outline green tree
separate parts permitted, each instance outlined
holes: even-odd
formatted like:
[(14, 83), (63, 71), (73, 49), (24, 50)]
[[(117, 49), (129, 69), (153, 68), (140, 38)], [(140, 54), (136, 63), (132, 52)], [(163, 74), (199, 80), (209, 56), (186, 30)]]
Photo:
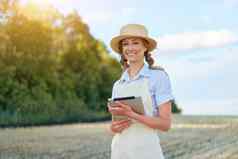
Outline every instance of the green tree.
[(179, 113), (177, 114), (182, 113), (182, 109), (179, 108), (175, 100), (173, 100), (172, 103), (172, 113)]
[[(20, 6), (17, 0), (1, 0), (0, 5), (0, 34), (0, 126), (13, 125), (30, 125), (84, 121), (94, 121), (102, 119), (110, 119), (110, 115), (107, 111), (107, 98), (111, 96), (112, 85), (115, 80), (119, 78), (121, 72), (121, 68), (119, 62), (109, 56), (108, 50), (102, 41), (94, 38), (91, 34), (88, 26), (81, 19), (76, 11), (65, 16), (60, 13), (54, 8), (50, 6), (46, 8), (39, 8), (32, 3), (25, 6)], [(173, 102), (173, 112), (178, 112), (177, 106)]]

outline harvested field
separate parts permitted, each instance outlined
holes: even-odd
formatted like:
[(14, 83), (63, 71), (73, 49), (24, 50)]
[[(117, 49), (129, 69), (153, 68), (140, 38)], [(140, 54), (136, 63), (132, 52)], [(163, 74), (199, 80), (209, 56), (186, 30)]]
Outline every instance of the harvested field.
[[(76, 124), (64, 125), (21, 128), (0, 129), (0, 158), (3, 159), (51, 159), (53, 158), (58, 159), (110, 159), (110, 145), (112, 137), (107, 130), (109, 123), (107, 122), (102, 123)], [(169, 132), (159, 132), (162, 147), (166, 159), (238, 159), (238, 117), (224, 116), (187, 116), (173, 115), (173, 125)]]

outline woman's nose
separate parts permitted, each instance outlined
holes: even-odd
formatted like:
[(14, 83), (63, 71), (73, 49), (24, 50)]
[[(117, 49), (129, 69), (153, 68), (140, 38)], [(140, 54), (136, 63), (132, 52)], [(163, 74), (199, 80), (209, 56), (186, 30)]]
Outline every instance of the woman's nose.
[(131, 45), (129, 44), (127, 48), (128, 51), (129, 49), (129, 51), (134, 49), (133, 45)]

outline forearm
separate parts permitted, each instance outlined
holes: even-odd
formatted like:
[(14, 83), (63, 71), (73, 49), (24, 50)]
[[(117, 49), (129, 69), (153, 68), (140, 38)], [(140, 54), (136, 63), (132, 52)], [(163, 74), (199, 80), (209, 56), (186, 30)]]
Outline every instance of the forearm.
[(112, 114), (117, 115), (123, 115), (136, 120), (141, 123), (149, 127), (154, 129), (158, 129), (162, 131), (167, 131), (170, 129), (171, 125), (171, 102), (167, 102), (160, 105), (159, 108), (158, 114), (154, 117), (147, 116), (143, 115), (141, 115), (132, 110), (133, 109), (129, 106), (125, 104), (119, 102), (116, 104), (120, 105), (116, 107), (109, 107), (109, 110)]
[(135, 113), (132, 113), (134, 114), (130, 117), (132, 118), (143, 124), (144, 124), (149, 127), (154, 129), (158, 129), (162, 131), (168, 131), (170, 129), (171, 125), (171, 120), (170, 118), (154, 117), (146, 116)]

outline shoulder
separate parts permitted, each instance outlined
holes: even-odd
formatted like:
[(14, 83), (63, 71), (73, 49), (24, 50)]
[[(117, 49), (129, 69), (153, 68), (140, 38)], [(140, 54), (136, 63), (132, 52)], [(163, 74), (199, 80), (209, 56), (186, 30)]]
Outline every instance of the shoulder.
[(169, 76), (165, 70), (166, 69), (157, 68), (155, 69), (151, 69), (151, 79), (155, 92), (160, 93), (155, 95), (157, 96), (161, 96), (161, 92), (162, 94), (166, 93), (171, 92), (171, 84)]
[(113, 83), (112, 92), (112, 97), (110, 98), (114, 98), (115, 96), (115, 94), (117, 90), (117, 88), (116, 88), (119, 82), (119, 80), (118, 80)]
[(116, 80), (113, 84), (113, 86), (118, 85), (120, 81), (120, 79)]
[(152, 70), (156, 70), (165, 71), (165, 69), (161, 66), (160, 66), (156, 65), (158, 66), (153, 66), (149, 67), (151, 71)]
[(163, 78), (161, 79), (168, 78), (168, 75), (164, 68), (160, 66), (153, 66), (149, 68), (151, 76), (153, 79), (158, 79), (156, 80)]
[(116, 80), (113, 84), (113, 89), (115, 89), (117, 85), (118, 86), (120, 82), (120, 79)]

